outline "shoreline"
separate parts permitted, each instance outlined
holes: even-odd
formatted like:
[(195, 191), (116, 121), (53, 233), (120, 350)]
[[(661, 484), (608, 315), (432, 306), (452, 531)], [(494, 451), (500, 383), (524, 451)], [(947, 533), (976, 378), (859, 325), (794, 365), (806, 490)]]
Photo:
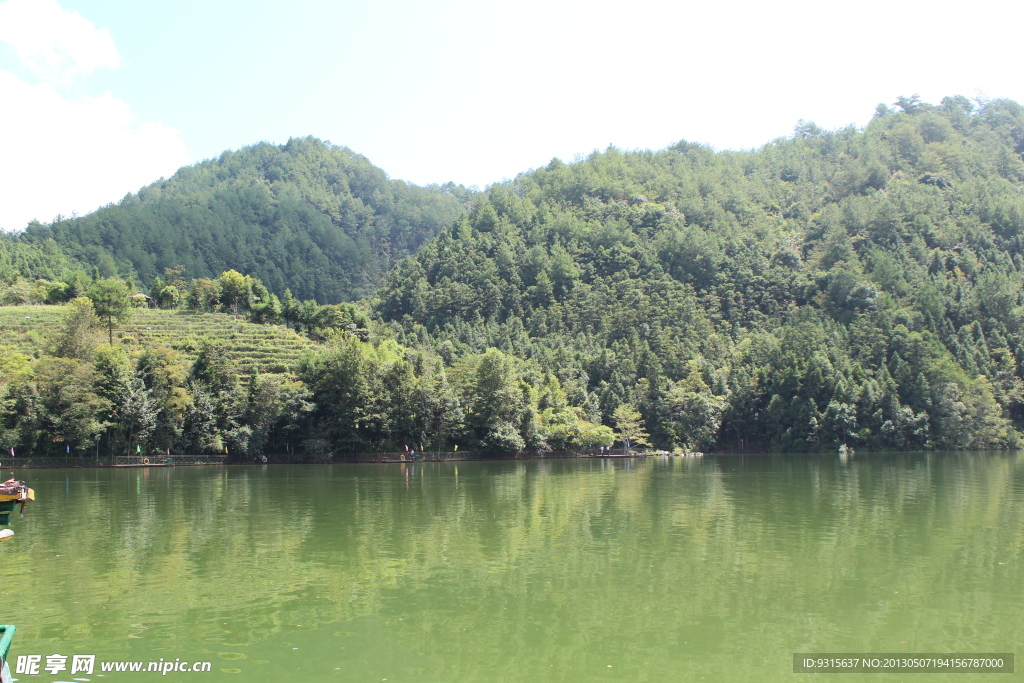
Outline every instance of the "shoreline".
[[(493, 453), (474, 451), (430, 453), (419, 459), (403, 453), (387, 452), (341, 453), (328, 458), (310, 459), (283, 454), (271, 454), (242, 459), (236, 459), (229, 456), (187, 455), (120, 456), (99, 458), (48, 457), (0, 459), (0, 470), (39, 469), (89, 469), (110, 468), (117, 469), (239, 465), (415, 464), (426, 463), (545, 460), (562, 459), (606, 459), (611, 460), (655, 457), (696, 461), (704, 457), (723, 458), (769, 458), (783, 455), (816, 456), (843, 461), (834, 451), (821, 451), (801, 453), (745, 452), (728, 451), (704, 453), (674, 454), (663, 452), (626, 452), (622, 449), (610, 452), (573, 451), (517, 452)], [(872, 456), (923, 455), (985, 452), (995, 454), (1009, 454), (1018, 449), (976, 449), (968, 451), (863, 451), (855, 457), (850, 457), (849, 462)]]
[(242, 459), (234, 459), (229, 456), (170, 454), (172, 455), (120, 456), (97, 458), (54, 457), (8, 458), (0, 459), (0, 469), (45, 469), (68, 468), (83, 469), (114, 468), (181, 467), (219, 465), (232, 465), (307, 464), (312, 465), (335, 464), (412, 464), (434, 462), (459, 462), (564, 459), (620, 459), (642, 457), (688, 457), (693, 459), (693, 455), (670, 454), (662, 452), (626, 452), (622, 449), (603, 453), (589, 451), (505, 452), (492, 453), (477, 451), (432, 452), (422, 456), (412, 456), (403, 452), (355, 453), (344, 453), (321, 459), (297, 457), (286, 454), (271, 454)]

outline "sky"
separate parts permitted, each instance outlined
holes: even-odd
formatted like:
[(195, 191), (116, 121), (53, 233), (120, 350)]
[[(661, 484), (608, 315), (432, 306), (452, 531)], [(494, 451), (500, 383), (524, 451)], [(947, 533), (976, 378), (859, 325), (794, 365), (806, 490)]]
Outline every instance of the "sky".
[(1016, 31), (1024, 15), (1024, 4), (978, 0), (972, 3), (875, 1), (844, 3), (797, 0), (748, 2), (520, 0), (514, 3), (473, 0), (5, 0), (0, 1), (0, 230), (21, 230), (29, 221), (89, 213), (187, 165), (261, 141), (283, 144), (291, 137), (311, 135), (362, 154), (392, 177), (419, 184), (454, 182), (482, 188), (559, 158), (567, 162), (613, 145), (621, 149), (660, 149), (682, 139), (723, 149), (750, 149), (789, 134), (801, 118), (829, 129), (868, 123), (876, 105), (914, 94), (931, 103), (947, 95), (1024, 100)]

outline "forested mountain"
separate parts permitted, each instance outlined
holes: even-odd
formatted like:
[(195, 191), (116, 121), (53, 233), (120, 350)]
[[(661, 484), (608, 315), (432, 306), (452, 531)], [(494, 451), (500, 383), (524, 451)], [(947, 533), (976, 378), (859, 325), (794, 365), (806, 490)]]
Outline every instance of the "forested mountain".
[[(0, 239), (0, 300), (36, 304), (67, 301), (58, 329), (25, 332), (27, 353), (0, 343), (0, 445), (24, 452), (56, 453), (102, 445), (111, 452), (299, 452), (320, 459), (339, 451), (466, 448), (503, 451), (590, 447), (628, 440), (665, 448), (760, 450), (999, 448), (1020, 446), (1024, 414), (1024, 106), (1005, 100), (975, 102), (954, 96), (932, 106), (912, 97), (881, 107), (866, 129), (822, 130), (810, 122), (757, 150), (724, 153), (684, 141), (658, 152), (607, 150), (570, 165), (557, 161), (475, 194), (450, 185), (423, 189), (392, 181), (350, 151), (303, 138), (281, 147), (260, 144), (187, 169), (91, 216), (33, 227), (20, 237)], [(213, 339), (197, 340), (195, 361), (117, 328), (137, 283), (152, 293), (131, 297), (137, 303), (247, 316), (252, 322), (285, 324), (310, 336), (314, 350), (293, 364), (271, 359), (280, 372), (265, 375), (253, 361), (245, 378)], [(365, 302), (322, 305), (370, 292), (386, 264), (403, 256)], [(134, 283), (99, 276), (134, 273)], [(18, 323), (34, 324), (28, 310)]]
[(348, 301), (370, 294), (394, 261), (412, 253), (460, 214), (471, 193), (453, 184), (423, 188), (388, 179), (384, 172), (350, 150), (305, 137), (280, 146), (261, 143), (180, 170), (169, 179), (158, 181), (112, 205), (85, 216), (28, 226), (21, 240), (36, 241), (52, 238), (74, 258), (98, 266), (104, 277), (131, 275), (147, 284), (166, 269), (183, 264), (186, 277), (216, 277), (225, 270), (236, 269), (259, 278), (271, 291), (281, 295), (287, 287), (300, 299), (316, 299), (322, 303)]
[(841, 443), (872, 448), (1001, 447), (1018, 443), (1012, 422), (1023, 417), (1021, 380), (1024, 262), (1024, 107), (1005, 99), (976, 103), (957, 96), (932, 105), (901, 97), (895, 109), (880, 105), (868, 128), (825, 131), (802, 121), (793, 135), (752, 151), (720, 152), (684, 141), (660, 152), (623, 152), (612, 148), (569, 166), (558, 161), (490, 188), (456, 224), (394, 270), (374, 299), (375, 313), (398, 326), (402, 343), (434, 349), (450, 363), (493, 346), (557, 374), (572, 404), (583, 406), (591, 420), (609, 424), (616, 408), (626, 403), (640, 409), (655, 443), (666, 446), (802, 450), (832, 448)]

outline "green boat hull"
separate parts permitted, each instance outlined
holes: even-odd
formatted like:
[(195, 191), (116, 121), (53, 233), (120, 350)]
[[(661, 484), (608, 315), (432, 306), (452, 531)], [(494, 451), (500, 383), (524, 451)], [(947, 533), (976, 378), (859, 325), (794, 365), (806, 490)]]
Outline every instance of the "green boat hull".
[(7, 662), (7, 658), (16, 628), (14, 625), (0, 625), (0, 683), (9, 683), (13, 680)]

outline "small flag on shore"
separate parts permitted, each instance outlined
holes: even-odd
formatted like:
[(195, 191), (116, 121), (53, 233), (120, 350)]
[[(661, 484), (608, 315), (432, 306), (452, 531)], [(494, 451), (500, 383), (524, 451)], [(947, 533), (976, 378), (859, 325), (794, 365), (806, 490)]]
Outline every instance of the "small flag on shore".
[(141, 453), (141, 444), (137, 445), (137, 453)]
[(66, 447), (66, 451), (69, 455), (70, 451), (70, 445), (67, 445)]
[(12, 457), (15, 457), (15, 451), (13, 447), (10, 449), (10, 453)]

